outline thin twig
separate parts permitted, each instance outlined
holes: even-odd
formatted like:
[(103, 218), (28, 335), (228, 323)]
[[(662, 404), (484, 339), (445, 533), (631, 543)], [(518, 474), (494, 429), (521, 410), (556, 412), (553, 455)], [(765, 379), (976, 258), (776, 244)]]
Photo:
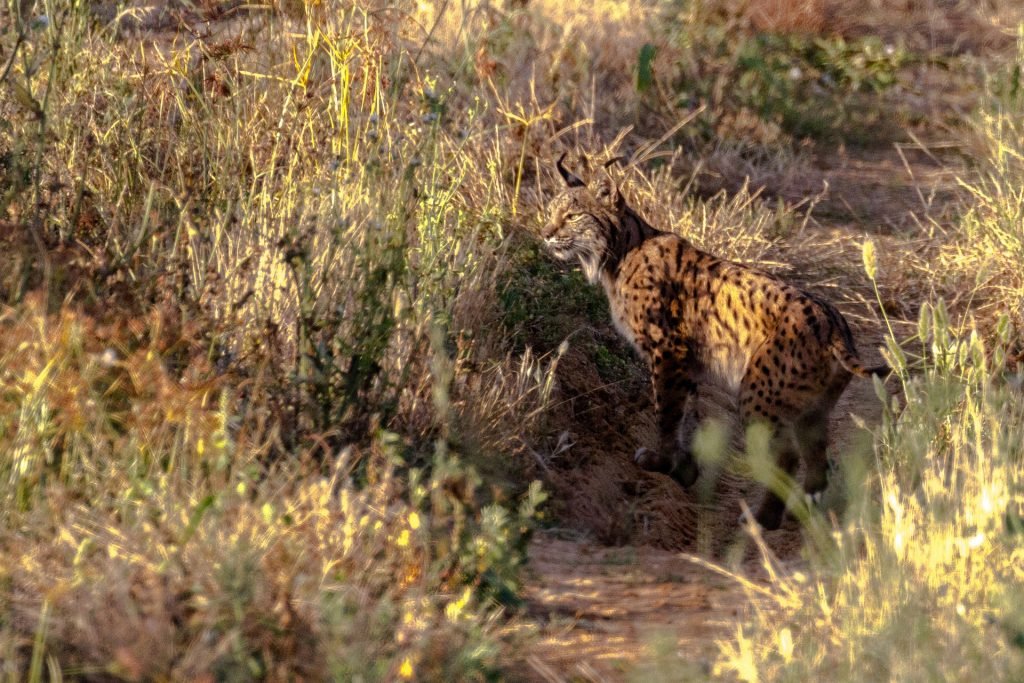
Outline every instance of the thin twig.
[(20, 32), (14, 46), (9, 60), (0, 78), (0, 82), (2, 82), (6, 79), (12, 68), (19, 49), (25, 39), (25, 33)]

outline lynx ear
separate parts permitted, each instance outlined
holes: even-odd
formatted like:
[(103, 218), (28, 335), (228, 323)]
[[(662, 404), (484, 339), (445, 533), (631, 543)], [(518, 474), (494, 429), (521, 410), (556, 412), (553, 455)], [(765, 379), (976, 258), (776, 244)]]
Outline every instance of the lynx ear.
[(608, 208), (616, 211), (620, 210), (624, 201), (617, 184), (610, 174), (605, 170), (593, 184), (592, 189), (597, 199)]
[(556, 163), (557, 169), (568, 187), (579, 187), (585, 184), (582, 179), (581, 179), (566, 169), (563, 162), (568, 153), (564, 152), (559, 158)]

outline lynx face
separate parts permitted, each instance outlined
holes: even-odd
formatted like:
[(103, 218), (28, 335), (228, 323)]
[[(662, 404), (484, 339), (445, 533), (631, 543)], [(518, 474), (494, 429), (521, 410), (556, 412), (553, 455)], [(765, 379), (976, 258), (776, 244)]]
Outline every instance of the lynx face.
[[(887, 372), (887, 367), (865, 368), (859, 360), (848, 325), (839, 312), (827, 302), (767, 274), (702, 252), (680, 236), (656, 230), (626, 204), (613, 179), (606, 172), (589, 185), (565, 169), (560, 158), (556, 166), (568, 186), (549, 204), (548, 221), (541, 234), (547, 247), (558, 260), (578, 259), (591, 282), (601, 284), (607, 296), (614, 324), (649, 364), (660, 432), (659, 451), (639, 448), (634, 459), (643, 468), (669, 474), (686, 487), (695, 481), (699, 472), (690, 450), (691, 430), (698, 420), (696, 395), (700, 385), (712, 382), (735, 393), (742, 421), (762, 421), (773, 430), (772, 448), (778, 468), (791, 475), (800, 456), (806, 461), (805, 491), (815, 495), (827, 486), (827, 434), (829, 414), (853, 375), (865, 376)], [(787, 504), (770, 492), (756, 517), (768, 529), (779, 527)]]
[(556, 258), (565, 261), (578, 258), (589, 280), (596, 284), (600, 264), (607, 254), (616, 226), (620, 222), (621, 196), (607, 180), (602, 180), (590, 187), (582, 185), (573, 185), (551, 202), (548, 211), (548, 221), (542, 233), (546, 246)]

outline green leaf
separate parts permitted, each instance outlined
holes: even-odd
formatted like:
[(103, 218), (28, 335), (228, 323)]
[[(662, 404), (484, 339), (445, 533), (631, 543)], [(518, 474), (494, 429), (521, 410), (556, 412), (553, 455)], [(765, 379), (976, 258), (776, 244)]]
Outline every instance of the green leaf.
[(1024, 534), (1024, 518), (1017, 510), (1008, 507), (1004, 516), (1004, 520), (1007, 534), (1012, 535), (1019, 535)]
[(640, 50), (638, 60), (638, 66), (636, 86), (638, 92), (645, 92), (654, 84), (653, 62), (657, 51), (655, 46), (649, 43), (645, 43)]
[(184, 546), (193, 536), (206, 512), (213, 504), (216, 500), (215, 494), (207, 494), (199, 503), (190, 515), (189, 522), (183, 533), (180, 545)]
[(38, 117), (42, 116), (43, 112), (41, 105), (35, 99), (27, 88), (20, 83), (14, 82), (12, 85), (14, 92), (15, 100), (23, 107), (31, 112), (34, 116)]

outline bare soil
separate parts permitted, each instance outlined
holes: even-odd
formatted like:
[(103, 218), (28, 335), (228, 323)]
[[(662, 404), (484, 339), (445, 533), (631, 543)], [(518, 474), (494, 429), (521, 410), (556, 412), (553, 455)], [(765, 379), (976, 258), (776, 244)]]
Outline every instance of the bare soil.
[(725, 635), (729, 626), (753, 607), (751, 593), (734, 580), (699, 565), (681, 555), (647, 546), (608, 547), (589, 542), (565, 540), (546, 533), (531, 545), (531, 580), (525, 592), (530, 617), (542, 626), (542, 636), (525, 658), (526, 679), (545, 681), (580, 680), (601, 681), (622, 679), (647, 657), (650, 650), (665, 648), (672, 653), (673, 666), (689, 667), (696, 673), (708, 673), (716, 652), (715, 639)]

